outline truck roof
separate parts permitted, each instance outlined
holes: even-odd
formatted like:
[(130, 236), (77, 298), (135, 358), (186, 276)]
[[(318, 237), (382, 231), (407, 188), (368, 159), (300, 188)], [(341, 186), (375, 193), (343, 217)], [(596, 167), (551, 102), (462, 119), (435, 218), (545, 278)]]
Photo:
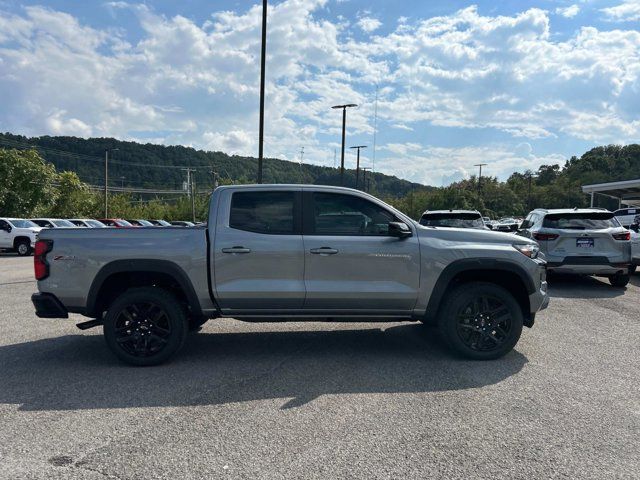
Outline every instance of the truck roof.
[(606, 212), (611, 213), (609, 210), (601, 208), (593, 207), (595, 208), (573, 208), (551, 209), (545, 209), (541, 208), (533, 210), (539, 212), (550, 214), (575, 213), (601, 213)]
[(479, 211), (475, 210), (465, 210), (459, 209), (457, 210), (451, 209), (449, 210), (428, 210), (424, 212), (423, 211), (423, 215), (428, 214), (437, 214), (441, 215), (444, 214), (471, 214), (475, 215), (476, 214), (480, 217), (481, 215)]

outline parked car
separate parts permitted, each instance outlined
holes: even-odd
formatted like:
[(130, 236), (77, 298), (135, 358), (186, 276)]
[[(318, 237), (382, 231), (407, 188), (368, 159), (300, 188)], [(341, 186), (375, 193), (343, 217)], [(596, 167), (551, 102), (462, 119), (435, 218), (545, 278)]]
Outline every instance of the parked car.
[(629, 271), (631, 263), (631, 253), (630, 232), (622, 227), (612, 212), (598, 209), (536, 209), (529, 214), (523, 223), (520, 234), (537, 241), (547, 261), (547, 271), (553, 272), (600, 276), (607, 277), (613, 286), (624, 287), (629, 281)]
[[(129, 229), (124, 231), (77, 229), (44, 231), (36, 246), (35, 268), (39, 292), (31, 296), (38, 316), (45, 318), (66, 318), (70, 311), (95, 319), (77, 325), (83, 329), (102, 325), (107, 344), (120, 360), (137, 365), (159, 364), (180, 350), (189, 328), (197, 328), (209, 318), (230, 317), (252, 321), (294, 320), (359, 321), (374, 318), (387, 321), (414, 320), (437, 324), (446, 342), (455, 352), (473, 359), (493, 359), (508, 353), (519, 340), (523, 325), (532, 327), (537, 312), (548, 305), (544, 261), (538, 258), (537, 242), (517, 236), (475, 229), (426, 228), (395, 209), (365, 192), (337, 187), (269, 185), (219, 186), (211, 196), (207, 231), (199, 228), (161, 229)], [(356, 216), (365, 222), (351, 223)]]
[(112, 218), (108, 219), (99, 219), (99, 221), (108, 227), (121, 228), (133, 228), (133, 225), (127, 221), (122, 219)]
[(638, 222), (636, 217), (640, 216), (640, 208), (622, 208), (624, 209), (619, 209), (614, 212), (615, 217), (617, 218), (621, 225), (628, 228), (631, 225)]
[(37, 218), (35, 219), (31, 219), (32, 222), (43, 228), (75, 228), (76, 226), (71, 222), (67, 220), (63, 219), (41, 218)]
[(154, 226), (169, 227), (172, 225), (168, 222), (164, 220), (158, 219), (154, 219), (156, 220), (149, 220)]
[(629, 227), (631, 238), (631, 246), (632, 260), (632, 264), (629, 270), (630, 275), (635, 273), (638, 265), (640, 265), (640, 228), (638, 224), (634, 223)]
[(187, 227), (192, 227), (196, 225), (192, 222), (188, 221), (171, 221), (170, 224), (174, 226)]
[(106, 226), (105, 224), (97, 220), (91, 219), (69, 219), (69, 221), (78, 227), (93, 228), (105, 228)]
[(466, 228), (485, 229), (487, 228), (481, 215), (478, 211), (468, 210), (435, 210), (424, 212), (419, 222), (422, 226), (461, 228)]
[(21, 256), (26, 256), (31, 254), (35, 245), (38, 235), (42, 228), (29, 220), (12, 218), (0, 218), (0, 249), (7, 250), (11, 250), (16, 252)]
[(517, 232), (520, 224), (516, 219), (509, 217), (505, 217), (498, 220), (494, 225), (493, 230), (505, 232)]
[(155, 225), (149, 221), (141, 219), (128, 219), (127, 222), (128, 222), (132, 225), (138, 227), (152, 227)]

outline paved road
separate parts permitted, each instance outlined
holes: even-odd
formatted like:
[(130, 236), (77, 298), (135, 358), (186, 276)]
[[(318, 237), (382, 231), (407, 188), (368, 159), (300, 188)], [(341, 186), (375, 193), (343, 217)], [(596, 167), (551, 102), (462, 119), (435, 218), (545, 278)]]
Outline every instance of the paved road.
[(625, 292), (593, 278), (566, 280), (554, 286), (551, 306), (524, 335), (516, 350), (499, 361), (481, 363), (453, 359), (429, 330), (415, 324), (250, 324), (229, 320), (209, 322), (201, 333), (191, 336), (183, 353), (167, 366), (137, 369), (119, 364), (106, 349), (99, 329), (79, 332), (72, 321), (36, 319), (28, 298), (36, 285), (31, 280), (31, 259), (2, 255), (0, 265), (0, 478), (92, 479), (313, 478), (639, 478), (640, 457), (640, 275)]

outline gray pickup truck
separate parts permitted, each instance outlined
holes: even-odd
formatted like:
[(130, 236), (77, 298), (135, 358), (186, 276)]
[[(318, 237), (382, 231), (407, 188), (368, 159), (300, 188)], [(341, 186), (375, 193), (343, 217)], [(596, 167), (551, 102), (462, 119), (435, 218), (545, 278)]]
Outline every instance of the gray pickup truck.
[(533, 327), (536, 312), (548, 306), (544, 259), (539, 258), (536, 241), (509, 234), (467, 229), (425, 227), (371, 195), (347, 188), (293, 185), (222, 186), (212, 193), (207, 227), (196, 228), (69, 229), (43, 230), (35, 247), (34, 263), (39, 292), (31, 296), (39, 318), (68, 318), (68, 313), (78, 313), (93, 319), (77, 325), (82, 329), (102, 325), (107, 345), (123, 361), (140, 366), (164, 362), (181, 348), (189, 330), (197, 330), (207, 319), (227, 317), (250, 321), (421, 321), (438, 326), (446, 343), (456, 352), (471, 359), (493, 359), (508, 353), (519, 340), (523, 326)]

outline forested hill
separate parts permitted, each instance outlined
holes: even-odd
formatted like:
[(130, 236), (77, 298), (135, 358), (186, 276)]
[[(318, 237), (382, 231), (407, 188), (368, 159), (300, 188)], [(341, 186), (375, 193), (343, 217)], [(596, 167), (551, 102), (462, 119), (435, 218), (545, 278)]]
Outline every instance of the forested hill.
[[(221, 152), (210, 152), (182, 146), (168, 146), (121, 141), (110, 138), (93, 138), (87, 139), (63, 136), (46, 136), (29, 138), (8, 133), (0, 134), (0, 148), (26, 148), (30, 145), (34, 146), (46, 160), (54, 164), (58, 171), (75, 171), (83, 182), (101, 186), (104, 181), (104, 160), (105, 150), (111, 150), (109, 164), (109, 185), (140, 187), (162, 190), (182, 188), (186, 173), (179, 167), (190, 166), (195, 167), (195, 183), (198, 190), (209, 189), (213, 184), (213, 171), (217, 173), (221, 183), (255, 183), (258, 163), (256, 158), (228, 155)], [(269, 158), (264, 161), (264, 183), (298, 183), (340, 185), (339, 169), (297, 163)], [(382, 196), (403, 196), (410, 192), (430, 188), (378, 172), (369, 180), (372, 192)], [(355, 187), (355, 170), (345, 170), (345, 186)]]

